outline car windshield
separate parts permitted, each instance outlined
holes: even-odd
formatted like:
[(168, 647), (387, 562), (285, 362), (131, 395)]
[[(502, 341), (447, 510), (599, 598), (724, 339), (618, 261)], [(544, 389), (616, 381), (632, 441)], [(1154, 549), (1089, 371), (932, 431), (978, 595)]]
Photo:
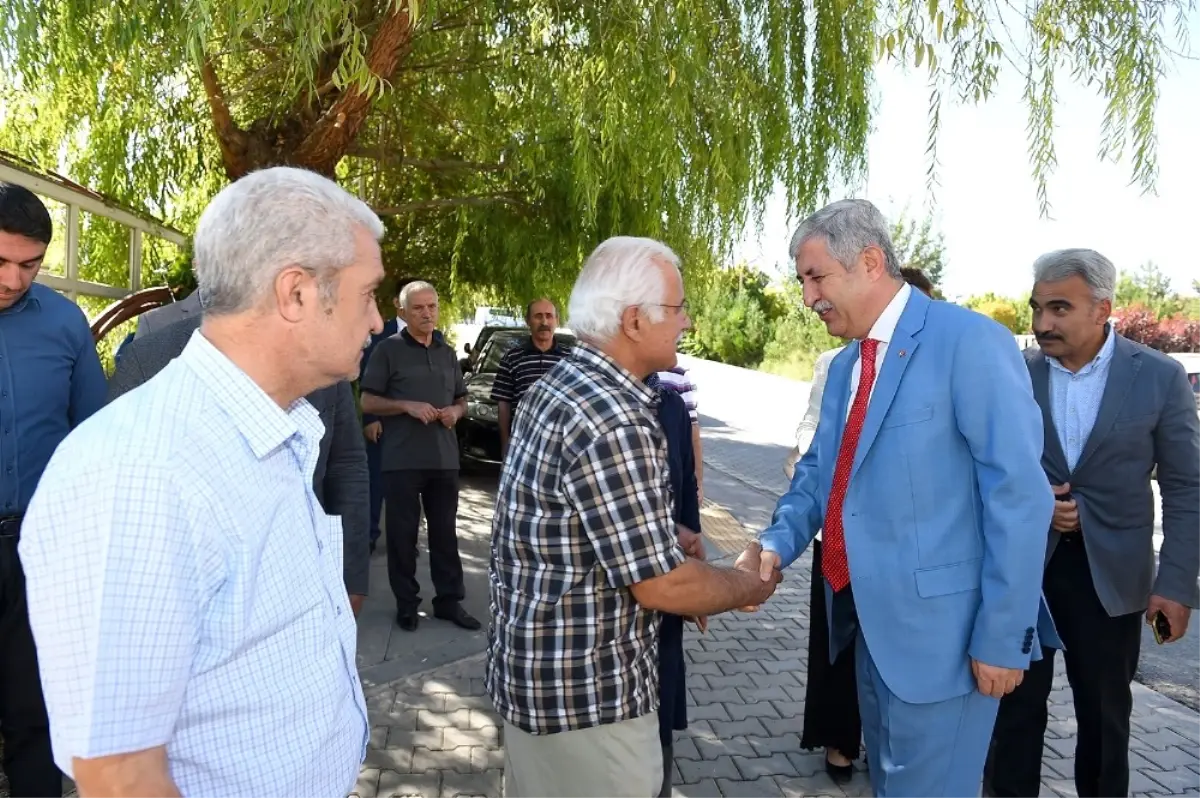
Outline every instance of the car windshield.
[(504, 354), (510, 349), (519, 344), (524, 336), (519, 332), (497, 331), (488, 340), (484, 347), (476, 371), (480, 373), (495, 373)]
[[(484, 346), (478, 362), (476, 373), (495, 373), (504, 354), (515, 346), (527, 339), (529, 332), (521, 331), (499, 330), (492, 335)], [(556, 343), (569, 349), (574, 346), (576, 339), (573, 335), (561, 332), (555, 334)]]

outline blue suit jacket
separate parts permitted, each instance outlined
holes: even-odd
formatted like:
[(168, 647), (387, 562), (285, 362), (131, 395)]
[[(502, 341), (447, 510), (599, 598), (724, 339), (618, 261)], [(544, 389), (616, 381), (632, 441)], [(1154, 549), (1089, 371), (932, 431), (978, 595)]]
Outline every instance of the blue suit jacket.
[[(1040, 463), (1043, 435), (1041, 411), (1034, 400), (1028, 370), (1010, 332), (988, 318), (955, 305), (933, 301), (914, 291), (907, 303), (880, 369), (857, 451), (842, 515), (858, 621), (875, 664), (891, 692), (907, 703), (944, 701), (977, 689), (969, 659), (1001, 667), (1026, 668), (1043, 643), (1060, 646), (1040, 597), (1046, 536), (1053, 512), (1053, 495)], [(760, 536), (764, 548), (778, 553), (785, 567), (803, 552), (822, 525), (848, 409), (851, 372), (860, 350), (855, 341), (832, 361), (814, 441), (796, 467), (789, 491), (779, 500), (771, 526)]]

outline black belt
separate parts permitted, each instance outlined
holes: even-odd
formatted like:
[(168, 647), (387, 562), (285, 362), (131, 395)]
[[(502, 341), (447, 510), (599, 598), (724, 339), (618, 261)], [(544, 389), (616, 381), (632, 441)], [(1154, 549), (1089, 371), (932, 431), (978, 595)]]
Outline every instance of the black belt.
[(12, 515), (0, 517), (0, 539), (11, 538), (19, 538), (22, 519), (22, 515)]

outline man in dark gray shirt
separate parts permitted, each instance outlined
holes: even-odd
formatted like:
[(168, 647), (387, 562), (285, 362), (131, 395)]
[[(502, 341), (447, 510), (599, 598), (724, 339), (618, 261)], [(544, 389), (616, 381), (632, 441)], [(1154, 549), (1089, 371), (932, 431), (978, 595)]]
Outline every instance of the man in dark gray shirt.
[(387, 504), (386, 525), (389, 580), (397, 602), (397, 624), (408, 632), (418, 627), (419, 585), (416, 579), (417, 544), (421, 509), (423, 505), (428, 529), (430, 570), (436, 593), (433, 603), (434, 616), (469, 630), (479, 630), (482, 625), (462, 608), (465, 590), (456, 530), (459, 484), (459, 454), (455, 426), (466, 410), (466, 390), (454, 350), (435, 332), (438, 320), (438, 297), (433, 285), (418, 280), (405, 286), (399, 295), (400, 313), (407, 326), (397, 334), (380, 342), (372, 353), (360, 384), (363, 413), (382, 417), (382, 466)]

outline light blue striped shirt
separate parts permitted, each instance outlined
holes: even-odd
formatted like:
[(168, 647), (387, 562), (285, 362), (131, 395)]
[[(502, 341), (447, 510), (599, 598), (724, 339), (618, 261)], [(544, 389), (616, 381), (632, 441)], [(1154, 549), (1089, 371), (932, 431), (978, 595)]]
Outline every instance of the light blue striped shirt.
[(1094, 359), (1074, 374), (1064, 367), (1055, 358), (1046, 357), (1049, 368), (1049, 396), (1051, 413), (1062, 449), (1067, 459), (1069, 469), (1074, 469), (1082, 453), (1096, 420), (1106, 385), (1114, 349), (1115, 335), (1110, 326), (1106, 332), (1106, 340)]
[(343, 583), (341, 521), (323, 512), (311, 488), (323, 426), (315, 409), (303, 399), (285, 411), (197, 331), (181, 356), (145, 385), (121, 397), (76, 429), (57, 449), (29, 506), (20, 544), (56, 763), (70, 775), (74, 758), (93, 758), (166, 746), (171, 774), (182, 794), (190, 796), (344, 796), (355, 783), (368, 738), (367, 714), (355, 665), (356, 627)]

